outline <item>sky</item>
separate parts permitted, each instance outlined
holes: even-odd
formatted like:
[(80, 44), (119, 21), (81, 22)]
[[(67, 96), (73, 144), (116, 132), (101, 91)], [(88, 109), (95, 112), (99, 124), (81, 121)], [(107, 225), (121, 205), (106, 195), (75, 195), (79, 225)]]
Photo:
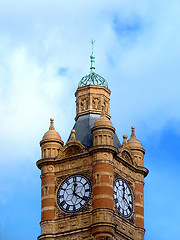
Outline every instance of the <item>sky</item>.
[(180, 191), (179, 187), (180, 177), (179, 145), (180, 141), (180, 113), (179, 109), (180, 97), (179, 91), (180, 87), (179, 77), (180, 73), (180, 0), (151, 0), (147, 1), (141, 0), (97, 0), (76, 1), (68, 0), (64, 1), (30, 0), (0, 1), (0, 148), (1, 152), (0, 163), (0, 240), (29, 240), (36, 239), (40, 232), (40, 172), (35, 163), (41, 156), (39, 143), (43, 135), (49, 129), (49, 120), (52, 116), (55, 120), (55, 128), (60, 134), (62, 139), (65, 143), (74, 124), (75, 110), (75, 98), (74, 94), (81, 78), (89, 73), (91, 48), (90, 40), (95, 39), (94, 52), (96, 59), (96, 72), (101, 75), (107, 80), (111, 93), (111, 120), (121, 143), (123, 134), (131, 135), (131, 126), (135, 126), (136, 136), (142, 143), (146, 151), (144, 162), (144, 166), (149, 169), (149, 174), (145, 179), (144, 195), (145, 215), (145, 240), (179, 240)]

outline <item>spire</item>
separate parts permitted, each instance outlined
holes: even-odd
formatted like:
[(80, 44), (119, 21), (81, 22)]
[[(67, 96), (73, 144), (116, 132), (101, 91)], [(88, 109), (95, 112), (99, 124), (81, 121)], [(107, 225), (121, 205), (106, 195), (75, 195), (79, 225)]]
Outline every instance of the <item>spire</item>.
[(140, 141), (136, 138), (135, 133), (135, 127), (133, 126), (131, 127), (132, 131), (131, 136), (127, 143), (128, 143), (128, 146), (132, 149), (137, 149), (135, 148), (142, 149), (143, 149), (144, 152), (144, 150)]
[(50, 120), (50, 125), (49, 130), (55, 130), (54, 125), (54, 119), (52, 117)]
[(75, 134), (75, 130), (73, 130), (75, 129), (71, 130), (71, 133), (69, 141), (77, 140), (76, 139)]
[(127, 143), (127, 135), (123, 135), (123, 145), (126, 145)]
[(60, 136), (58, 132), (55, 131), (54, 124), (54, 120), (52, 117), (50, 120), (50, 125), (49, 129), (44, 135), (42, 141), (45, 140), (53, 140), (51, 141), (55, 140), (60, 141), (63, 143)]
[(95, 68), (94, 63), (95, 65), (95, 55), (93, 53), (95, 40), (92, 40), (90, 41), (92, 45), (92, 52), (90, 56), (91, 62), (90, 72), (93, 73)]
[(92, 40), (90, 41), (92, 45), (92, 52), (90, 56), (90, 61), (91, 63), (90, 68), (90, 72), (89, 74), (84, 76), (80, 81), (78, 85), (78, 88), (85, 86), (92, 85), (97, 85), (106, 87), (108, 90), (108, 84), (106, 80), (101, 76), (99, 74), (95, 73), (95, 56), (93, 52), (94, 50), (94, 46), (95, 40)]
[(135, 133), (135, 127), (133, 126), (130, 128), (132, 129), (131, 138), (136, 138)]

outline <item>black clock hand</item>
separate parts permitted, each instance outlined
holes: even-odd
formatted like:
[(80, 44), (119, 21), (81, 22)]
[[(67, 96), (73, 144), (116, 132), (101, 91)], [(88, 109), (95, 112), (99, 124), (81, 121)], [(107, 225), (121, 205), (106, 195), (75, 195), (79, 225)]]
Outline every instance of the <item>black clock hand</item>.
[(74, 195), (80, 198), (81, 198), (81, 199), (86, 201), (87, 199), (87, 197), (85, 196), (82, 197), (76, 193), (74, 193)]
[(125, 190), (124, 183), (124, 182), (123, 183), (123, 196), (122, 197), (124, 201)]
[(74, 183), (73, 187), (74, 187), (73, 192), (74, 196), (76, 193), (75, 192), (77, 187), (77, 183)]
[(132, 212), (132, 206), (130, 206), (130, 205), (126, 199), (124, 197), (124, 199), (127, 204), (126, 204), (130, 212), (131, 210)]
[(128, 208), (131, 212), (132, 209), (129, 203), (126, 199), (126, 198), (123, 199), (125, 200), (127, 207), (128, 205)]

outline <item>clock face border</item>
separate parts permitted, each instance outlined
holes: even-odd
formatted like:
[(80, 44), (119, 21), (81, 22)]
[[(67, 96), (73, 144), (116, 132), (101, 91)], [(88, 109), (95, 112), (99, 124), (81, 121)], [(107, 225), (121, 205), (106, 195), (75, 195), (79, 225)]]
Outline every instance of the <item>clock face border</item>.
[[(63, 212), (68, 213), (75, 213), (80, 211), (86, 206), (90, 199), (92, 194), (92, 186), (90, 181), (87, 177), (82, 174), (73, 174), (63, 180), (57, 189), (56, 200), (58, 206)], [(67, 199), (62, 201), (60, 202), (61, 195), (60, 192), (63, 193), (60, 191), (64, 191), (63, 197), (66, 191), (70, 192), (66, 195), (72, 195), (72, 198), (81, 199), (76, 205), (76, 203), (72, 205), (67, 204)], [(83, 188), (83, 194), (82, 196), (80, 192), (78, 194), (76, 191), (76, 197), (73, 193), (75, 190), (74, 184), (77, 184), (77, 188)], [(68, 209), (63, 207), (65, 204), (69, 206), (73, 207), (73, 209)], [(84, 179), (85, 183), (84, 184), (80, 181), (83, 179)], [(81, 205), (76, 209), (74, 206)], [(62, 207), (62, 204), (60, 204), (64, 201), (65, 203)], [(69, 190), (68, 188), (67, 190), (68, 186), (70, 186)], [(83, 204), (82, 204), (79, 202), (83, 202)], [(78, 178), (81, 178), (79, 181)], [(65, 187), (65, 189), (62, 188)], [(86, 197), (85, 198), (85, 199), (82, 198)], [(71, 202), (73, 201), (71, 200), (70, 200)], [(87, 187), (88, 184), (88, 189)], [(78, 181), (78, 185), (77, 183)], [(62, 198), (64, 199), (64, 197)], [(69, 185), (68, 184), (69, 182)], [(88, 190), (90, 191), (87, 191)], [(80, 196), (82, 197), (79, 197)]]
[[(128, 184), (123, 178), (119, 177), (117, 177), (114, 182), (113, 189), (113, 196), (115, 204), (115, 206), (121, 216), (125, 218), (128, 218), (132, 216), (134, 208), (134, 201), (132, 192)], [(116, 184), (118, 182), (122, 182), (122, 185), (119, 184), (118, 188)], [(119, 187), (119, 197), (117, 197), (117, 193)], [(128, 213), (126, 214), (124, 214), (125, 211)], [(120, 209), (122, 209), (122, 213), (121, 211)], [(124, 209), (123, 210), (123, 205), (124, 207)], [(121, 205), (122, 207), (119, 206)], [(123, 189), (124, 187), (124, 191)], [(115, 190), (116, 188), (116, 192)], [(123, 198), (124, 196), (124, 200)]]

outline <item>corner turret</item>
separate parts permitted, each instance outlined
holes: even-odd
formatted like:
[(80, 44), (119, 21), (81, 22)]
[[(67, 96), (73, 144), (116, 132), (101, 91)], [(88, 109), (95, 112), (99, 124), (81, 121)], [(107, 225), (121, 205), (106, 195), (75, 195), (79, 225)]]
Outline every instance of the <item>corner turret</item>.
[(94, 126), (91, 130), (91, 131), (93, 135), (93, 146), (100, 145), (109, 145), (113, 146), (113, 139), (115, 131), (115, 128), (113, 127), (111, 122), (106, 116), (104, 109), (103, 110), (100, 117), (98, 118), (94, 124)]
[(131, 127), (132, 131), (131, 137), (130, 138), (127, 142), (127, 145), (131, 150), (134, 155), (136, 164), (139, 166), (143, 166), (143, 160), (145, 152), (145, 151), (140, 141), (136, 138), (135, 133), (135, 127)]
[(50, 120), (50, 125), (49, 129), (44, 135), (41, 141), (40, 142), (41, 150), (42, 154), (42, 158), (52, 158), (56, 157), (59, 151), (62, 147), (64, 143), (63, 142), (58, 132), (55, 131), (54, 124), (54, 120), (52, 117)]

